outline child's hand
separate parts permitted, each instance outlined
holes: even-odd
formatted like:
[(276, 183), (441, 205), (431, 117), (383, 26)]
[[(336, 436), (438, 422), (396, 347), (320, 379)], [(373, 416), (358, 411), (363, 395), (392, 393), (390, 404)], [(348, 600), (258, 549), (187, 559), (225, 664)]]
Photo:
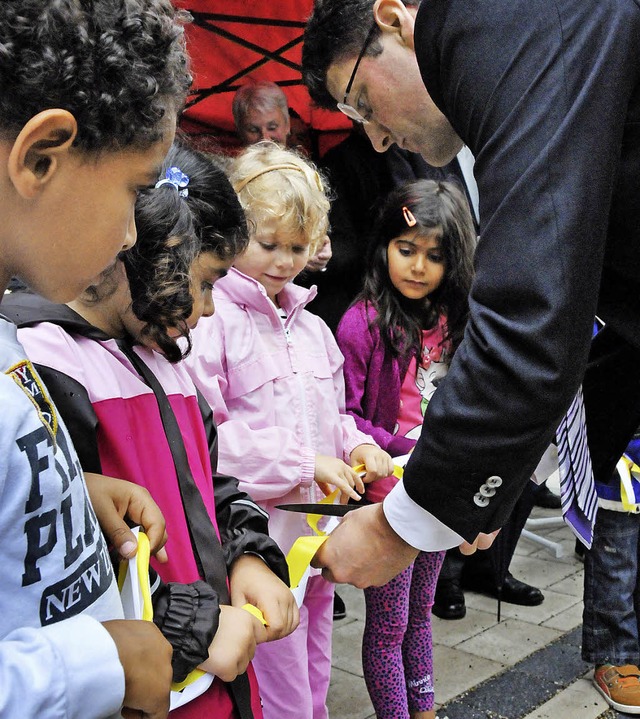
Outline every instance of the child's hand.
[(240, 607), (248, 603), (260, 609), (267, 623), (266, 631), (267, 641), (283, 638), (295, 630), (299, 623), (299, 611), (291, 591), (269, 568), (261, 558), (250, 554), (243, 554), (235, 560), (229, 573), (230, 581), (231, 599), (233, 606)]
[(167, 555), (164, 546), (167, 540), (164, 517), (147, 489), (127, 481), (92, 473), (85, 473), (85, 479), (91, 502), (101, 527), (109, 542), (113, 543), (123, 558), (127, 559), (136, 555), (137, 545), (135, 537), (124, 519), (125, 517), (142, 526), (148, 537), (152, 554), (161, 562), (167, 562)]
[(365, 466), (367, 471), (363, 481), (369, 483), (382, 478), (390, 476), (394, 470), (394, 465), (393, 460), (389, 454), (375, 445), (369, 444), (360, 444), (351, 452), (350, 459), (352, 465), (356, 466), (361, 464)]
[(364, 485), (362, 480), (359, 476), (351, 467), (341, 460), (334, 457), (316, 454), (314, 479), (319, 485), (326, 484), (330, 484), (339, 489), (342, 494), (341, 498), (351, 498), (355, 500), (359, 500), (361, 495), (364, 491)]
[(209, 647), (209, 658), (197, 667), (206, 672), (216, 675), (226, 682), (231, 681), (246, 670), (248, 665), (255, 653), (256, 645), (266, 641), (266, 631), (261, 622), (246, 610), (221, 604), (218, 629)]

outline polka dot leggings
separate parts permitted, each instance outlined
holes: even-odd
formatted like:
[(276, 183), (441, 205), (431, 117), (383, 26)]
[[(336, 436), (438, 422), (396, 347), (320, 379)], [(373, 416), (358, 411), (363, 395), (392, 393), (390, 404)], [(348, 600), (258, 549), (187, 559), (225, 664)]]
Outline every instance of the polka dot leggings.
[(378, 719), (406, 719), (411, 713), (433, 710), (434, 701), (431, 614), (437, 579), (444, 558), (445, 552), (421, 552), (413, 564), (384, 586), (365, 589), (366, 617), (362, 649), (363, 670), (368, 691)]

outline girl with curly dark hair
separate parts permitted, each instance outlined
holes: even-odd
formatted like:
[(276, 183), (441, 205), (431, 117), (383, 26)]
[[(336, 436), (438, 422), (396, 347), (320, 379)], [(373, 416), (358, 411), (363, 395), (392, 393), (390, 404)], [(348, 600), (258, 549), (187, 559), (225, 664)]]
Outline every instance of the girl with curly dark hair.
[[(19, 330), (19, 336), (36, 362), (71, 432), (83, 469), (125, 479), (147, 488), (163, 512), (171, 540), (168, 563), (153, 566), (170, 589), (154, 593), (155, 621), (174, 647), (174, 679), (180, 683), (196, 666), (217, 677), (197, 698), (181, 707), (184, 695), (172, 694), (173, 716), (184, 719), (212, 716), (234, 719), (260, 718), (262, 714), (253, 670), (244, 675), (257, 643), (286, 636), (297, 624), (297, 610), (289, 588), (285, 558), (267, 534), (267, 515), (238, 488), (235, 478), (215, 474), (217, 458), (216, 432), (211, 410), (201, 400), (180, 359), (189, 346), (189, 332), (202, 316), (213, 315), (212, 286), (249, 242), (245, 216), (229, 180), (214, 160), (176, 141), (163, 164), (160, 182), (140, 195), (136, 208), (138, 241), (134, 249), (123, 254), (90, 290), (67, 306), (38, 307), (29, 323), (22, 313), (22, 325), (38, 323)], [(266, 615), (268, 629), (241, 607), (250, 602)], [(225, 585), (228, 571), (230, 596)]]
[[(363, 291), (343, 317), (337, 329), (337, 340), (345, 358), (346, 407), (361, 431), (368, 433), (394, 457), (411, 451), (421, 431), (425, 409), (439, 382), (443, 379), (464, 332), (468, 308), (468, 296), (473, 275), (473, 258), (476, 236), (468, 204), (462, 192), (452, 183), (421, 180), (392, 191), (381, 209), (372, 245)], [(410, 716), (414, 719), (431, 719), (435, 717), (430, 613), (444, 552), (420, 552), (412, 565), (382, 587), (365, 588), (367, 616), (362, 648), (365, 679), (378, 718)], [(379, 503), (398, 480), (391, 477), (366, 485), (365, 499)]]

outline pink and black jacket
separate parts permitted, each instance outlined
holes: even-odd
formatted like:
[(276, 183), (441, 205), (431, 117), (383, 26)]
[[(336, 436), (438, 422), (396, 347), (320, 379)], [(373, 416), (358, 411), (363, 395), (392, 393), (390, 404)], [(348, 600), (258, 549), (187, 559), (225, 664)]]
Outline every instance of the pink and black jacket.
[[(2, 309), (19, 327), (18, 335), (42, 377), (70, 432), (84, 471), (122, 478), (147, 488), (164, 514), (169, 538), (167, 564), (151, 563), (161, 579), (171, 587), (195, 583), (194, 604), (209, 605), (200, 644), (207, 647), (217, 629), (218, 599), (203, 578), (192, 543), (180, 492), (176, 470), (155, 395), (134, 368), (119, 342), (109, 337), (65, 305), (55, 305), (35, 295), (19, 293), (8, 297)], [(268, 537), (268, 515), (245, 493), (239, 490), (235, 477), (216, 474), (212, 471), (217, 465), (217, 434), (211, 409), (199, 394), (182, 364), (172, 365), (162, 355), (137, 345), (133, 350), (155, 376), (165, 392), (181, 431), (190, 469), (219, 539), (227, 569), (243, 552), (258, 554), (279, 577), (288, 584), (288, 572), (284, 556), (274, 541)], [(204, 658), (196, 659), (196, 651), (167, 636), (174, 646), (174, 674), (178, 665), (183, 675)], [(171, 598), (162, 584), (154, 599), (154, 620), (161, 625), (164, 613), (171, 610)], [(206, 694), (177, 711), (206, 711), (205, 706), (195, 707)], [(195, 611), (189, 628), (197, 633), (200, 620)], [(182, 648), (185, 656), (176, 659)]]

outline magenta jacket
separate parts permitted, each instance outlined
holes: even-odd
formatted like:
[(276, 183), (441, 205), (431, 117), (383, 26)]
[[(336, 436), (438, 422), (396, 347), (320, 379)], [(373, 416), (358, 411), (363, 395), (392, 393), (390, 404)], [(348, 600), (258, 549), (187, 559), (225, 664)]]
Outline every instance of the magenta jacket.
[(343, 368), (345, 384), (346, 411), (354, 417), (359, 430), (373, 437), (379, 446), (393, 456), (405, 455), (415, 446), (415, 440), (393, 434), (399, 411), (401, 386), (410, 363), (410, 357), (394, 357), (384, 344), (378, 326), (370, 326), (370, 322), (375, 318), (376, 312), (371, 306), (366, 311), (364, 301), (360, 301), (347, 310), (337, 328), (336, 339), (345, 359)]

